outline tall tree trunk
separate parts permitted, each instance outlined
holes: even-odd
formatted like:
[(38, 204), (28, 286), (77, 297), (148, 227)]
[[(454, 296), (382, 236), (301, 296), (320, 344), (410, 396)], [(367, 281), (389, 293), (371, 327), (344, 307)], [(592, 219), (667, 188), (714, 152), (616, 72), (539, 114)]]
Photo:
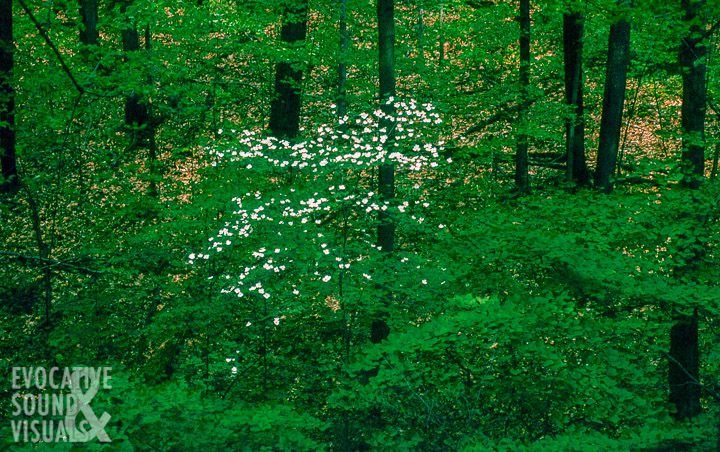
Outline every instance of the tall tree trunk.
[(99, 36), (97, 28), (98, 16), (98, 5), (97, 0), (79, 0), (79, 9), (83, 27), (80, 31), (79, 36), (81, 42), (86, 45), (90, 45), (94, 46), (98, 44), (98, 38)]
[(529, 85), (530, 53), (530, 0), (520, 0), (520, 12), (519, 16), (520, 30), (520, 37), (519, 41), (520, 49), (520, 67), (519, 71), (520, 89), (519, 130), (517, 135), (516, 152), (515, 180), (517, 188), (521, 193), (525, 193), (529, 191), (528, 159), (528, 137), (526, 132), (527, 124), (527, 113), (529, 105), (528, 89)]
[[(683, 88), (681, 118), (683, 138), (683, 185), (692, 189), (699, 188), (704, 176), (704, 159), (705, 155), (704, 128), (706, 109), (705, 61), (706, 49), (702, 42), (703, 30), (698, 22), (698, 11), (704, 4), (705, 0), (682, 0), (685, 21), (690, 24), (689, 33), (680, 43), (679, 58), (682, 70)], [(674, 323), (670, 332), (670, 355), (668, 375), (669, 399), (676, 407), (675, 418), (680, 419), (691, 418), (701, 413), (700, 396), (698, 318), (698, 313), (696, 308), (691, 315), (674, 312)], [(689, 265), (700, 260), (701, 255), (704, 251), (700, 245), (691, 250), (695, 256)], [(676, 270), (687, 273), (688, 268)]]
[[(269, 124), (269, 129), (272, 135), (280, 138), (295, 138), (299, 132), (301, 105), (301, 95), (303, 71), (297, 68), (298, 62), (286, 61), (276, 63), (275, 86), (275, 97), (272, 102)], [(285, 8), (281, 33), (281, 40), (292, 48), (297, 48), (306, 38), (307, 28), (308, 0), (292, 0), (290, 4)]]
[[(150, 167), (150, 181), (148, 193), (151, 196), (158, 196), (157, 182), (159, 175), (159, 162), (157, 157), (156, 128), (159, 120), (153, 114), (153, 106), (151, 101), (147, 98), (145, 106), (148, 120), (145, 132), (145, 139), (148, 152)], [(152, 34), (149, 24), (145, 29), (145, 51), (152, 51)], [(152, 75), (148, 75), (147, 84), (152, 86), (154, 82)]]
[(418, 62), (419, 70), (423, 72), (425, 65), (425, 51), (424, 47), (425, 35), (425, 21), (424, 17), (425, 13), (424, 4), (424, 0), (419, 0), (418, 10), (417, 31), (417, 42)]
[(711, 172), (710, 179), (713, 180), (716, 178), (718, 170), (718, 165), (720, 162), (720, 142), (716, 142), (712, 161)]
[(699, 187), (704, 176), (705, 152), (705, 139), (704, 128), (706, 112), (706, 68), (705, 57), (708, 51), (702, 41), (703, 30), (698, 22), (698, 12), (706, 0), (682, 0), (685, 21), (691, 24), (688, 35), (681, 40), (679, 56), (682, 71), (683, 88), (682, 105), (682, 121), (684, 177), (683, 181), (685, 185), (695, 188)]
[[(124, 110), (125, 114), (125, 122), (130, 131), (131, 137), (131, 141), (130, 148), (134, 148), (147, 143), (147, 138), (151, 130), (147, 103), (141, 98), (140, 94), (136, 92), (132, 92), (126, 97)], [(122, 31), (122, 37), (123, 51), (127, 53), (132, 52), (140, 51), (140, 43), (139, 34), (135, 23)], [(121, 2), (121, 12), (126, 13), (128, 7), (132, 4), (132, 0), (125, 0)]]
[(565, 83), (565, 101), (574, 115), (566, 121), (566, 147), (568, 179), (580, 185), (586, 184), (590, 179), (585, 156), (585, 138), (583, 92), (583, 67), (582, 63), (584, 24), (584, 18), (582, 14), (575, 12), (563, 15), (563, 40)]
[(14, 46), (13, 34), (12, 0), (0, 0), (0, 165), (3, 177), (0, 181), (0, 191), (13, 191), (19, 186), (16, 161), (16, 142), (14, 126), (14, 84), (13, 68), (14, 64), (13, 51)]
[[(157, 146), (155, 134), (158, 122), (152, 113), (152, 105), (149, 98), (134, 91), (126, 96), (124, 109), (126, 126), (127, 126), (130, 139), (129, 150), (143, 148), (148, 151), (149, 182), (148, 195), (156, 197), (158, 193), (157, 184), (158, 167), (157, 154)], [(130, 26), (122, 31), (123, 51), (128, 54), (141, 51), (140, 34), (135, 23), (131, 22)], [(152, 46), (151, 26), (147, 25), (144, 31), (144, 37), (145, 51), (148, 57)], [(121, 4), (121, 11), (124, 15), (129, 7), (133, 4), (133, 0), (123, 0)], [(149, 74), (144, 82), (150, 87), (153, 83), (152, 78)]]
[(445, 58), (445, 42), (444, 25), (445, 13), (444, 4), (444, 0), (441, 0), (440, 3), (439, 34), (439, 54), (438, 63), (439, 67), (443, 67)]
[[(629, 53), (630, 41), (630, 24), (623, 16), (611, 26), (608, 47), (608, 58), (607, 62), (599, 143), (595, 181), (595, 186), (608, 194), (613, 189), (611, 177), (615, 169), (620, 138), (625, 96), (627, 73), (630, 57)], [(625, 2), (621, 0), (619, 5), (624, 6)]]
[[(395, 36), (394, 27), (394, 0), (377, 0), (379, 81), (379, 87), (380, 107), (386, 115), (394, 115), (394, 104), (388, 101), (395, 96), (394, 49)], [(392, 253), (394, 249), (395, 227), (393, 220), (388, 212), (381, 210), (379, 216), (379, 224), (377, 228), (377, 243), (385, 253)], [(382, 201), (391, 201), (394, 197), (394, 165), (390, 163), (381, 163), (378, 170), (378, 191)], [(371, 342), (378, 343), (389, 336), (389, 327), (383, 318), (373, 320), (371, 332)], [(394, 141), (395, 131), (393, 122), (383, 118), (380, 122), (381, 133), (387, 134), (388, 138), (384, 146), (392, 148)]]
[(347, 113), (347, 95), (346, 91), (347, 77), (347, 69), (346, 62), (348, 54), (349, 44), (349, 34), (347, 26), (347, 0), (340, 0), (339, 30), (340, 40), (340, 51), (338, 67), (338, 82), (337, 105), (337, 114), (338, 118), (343, 118)]
[(675, 417), (680, 420), (697, 416), (701, 411), (700, 401), (701, 389), (699, 383), (699, 359), (698, 314), (696, 309), (691, 315), (678, 314), (674, 315), (674, 323), (670, 331), (670, 359), (668, 365), (669, 399), (676, 407)]

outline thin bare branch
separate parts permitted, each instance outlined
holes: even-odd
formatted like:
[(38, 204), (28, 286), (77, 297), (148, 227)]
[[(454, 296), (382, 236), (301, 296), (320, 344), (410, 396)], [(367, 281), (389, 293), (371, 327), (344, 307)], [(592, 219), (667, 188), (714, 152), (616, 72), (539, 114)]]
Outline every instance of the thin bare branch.
[(100, 275), (105, 273), (105, 271), (93, 269), (86, 267), (77, 265), (66, 261), (62, 261), (54, 259), (41, 257), (39, 256), (25, 255), (21, 253), (6, 251), (0, 251), (0, 256), (5, 256), (14, 258), (20, 261), (32, 261), (37, 263), (44, 264), (48, 267), (56, 267), (77, 272), (82, 274), (93, 275)]

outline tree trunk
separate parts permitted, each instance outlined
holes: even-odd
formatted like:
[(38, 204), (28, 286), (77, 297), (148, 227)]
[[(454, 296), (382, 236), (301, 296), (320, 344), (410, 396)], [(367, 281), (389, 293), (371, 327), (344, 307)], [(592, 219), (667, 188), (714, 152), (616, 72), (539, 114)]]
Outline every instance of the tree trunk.
[(0, 165), (3, 177), (0, 181), (0, 191), (13, 191), (19, 186), (16, 161), (16, 142), (14, 126), (14, 111), (15, 105), (14, 101), (13, 72), (14, 61), (13, 54), (14, 47), (13, 34), (12, 0), (0, 0)]
[(582, 62), (584, 23), (584, 18), (582, 14), (575, 12), (564, 15), (563, 28), (563, 39), (565, 82), (565, 94), (566, 102), (572, 112), (573, 116), (566, 120), (566, 147), (568, 180), (575, 182), (579, 185), (585, 185), (589, 180), (589, 174), (585, 157), (585, 144), (583, 90), (583, 69)]
[(424, 47), (425, 35), (425, 22), (424, 17), (425, 13), (424, 6), (424, 1), (420, 0), (418, 7), (417, 34), (417, 44), (418, 60), (419, 72), (423, 71), (425, 66), (425, 51)]
[(90, 45), (94, 46), (98, 44), (98, 38), (99, 36), (97, 28), (98, 16), (98, 7), (97, 0), (80, 0), (79, 3), (80, 14), (82, 21), (82, 29), (80, 30), (79, 37), (81, 42), (86, 45)]
[[(683, 89), (681, 116), (683, 139), (683, 185), (692, 189), (699, 188), (704, 176), (704, 128), (706, 109), (705, 61), (706, 49), (702, 42), (703, 29), (697, 21), (698, 12), (705, 2), (701, 0), (683, 0), (684, 20), (690, 24), (689, 33), (680, 43), (679, 58), (682, 69)], [(675, 417), (680, 420), (695, 417), (701, 413), (700, 396), (698, 314), (696, 308), (691, 315), (676, 312), (674, 316), (675, 322), (670, 331), (670, 356), (668, 373), (669, 399), (676, 407)], [(692, 251), (695, 257), (689, 261), (691, 267), (700, 260), (703, 249), (699, 245)], [(686, 273), (688, 268), (678, 270)]]
[[(608, 56), (604, 92), (599, 144), (595, 182), (596, 187), (608, 193), (613, 189), (611, 179), (615, 169), (620, 138), (624, 105), (627, 73), (630, 57), (629, 53), (630, 39), (630, 23), (623, 17), (611, 26), (608, 47)], [(625, 3), (621, 1), (621, 6)]]
[(520, 0), (520, 13), (519, 17), (520, 27), (520, 37), (519, 41), (520, 49), (520, 67), (519, 71), (520, 87), (520, 108), (518, 121), (519, 123), (519, 131), (517, 135), (516, 152), (515, 182), (518, 190), (522, 193), (527, 193), (529, 189), (528, 162), (528, 137), (526, 132), (527, 124), (527, 114), (529, 103), (528, 91), (529, 85), (530, 51), (530, 0)]
[[(148, 133), (142, 129), (147, 129), (149, 122), (149, 116), (146, 102), (142, 102), (141, 96), (137, 92), (132, 92), (126, 97), (125, 106), (125, 123), (130, 128), (131, 136), (131, 147), (135, 147), (143, 142), (142, 138)], [(140, 50), (140, 43), (138, 31), (134, 23), (128, 28), (122, 30), (122, 43), (124, 52), (135, 52)], [(121, 3), (121, 12), (125, 13), (128, 7), (132, 4), (132, 0), (128, 0)]]
[[(303, 71), (297, 67), (299, 62), (283, 61), (276, 64), (275, 87), (275, 97), (272, 102), (269, 124), (269, 129), (272, 135), (279, 138), (295, 138), (299, 132), (301, 105), (301, 95)], [(296, 0), (285, 8), (281, 33), (281, 40), (292, 48), (297, 48), (305, 40), (307, 32), (307, 22), (308, 0)]]
[[(394, 115), (394, 106), (390, 99), (395, 97), (394, 50), (395, 35), (394, 28), (394, 0), (377, 0), (379, 81), (379, 87), (380, 107), (386, 115)], [(393, 220), (388, 212), (381, 210), (379, 216), (379, 224), (377, 228), (377, 243), (385, 253), (392, 253), (394, 249), (395, 227)], [(378, 172), (378, 190), (381, 200), (389, 202), (394, 198), (394, 165), (389, 163), (381, 163)], [(372, 322), (371, 339), (372, 343), (379, 343), (389, 335), (389, 327), (382, 317)], [(380, 122), (381, 133), (387, 134), (388, 138), (384, 146), (391, 149), (393, 145), (395, 136), (394, 123), (383, 118)]]
[(701, 412), (700, 403), (701, 389), (699, 383), (699, 353), (698, 330), (698, 314), (696, 309), (692, 315), (677, 314), (674, 319), (674, 323), (670, 331), (670, 357), (668, 374), (670, 394), (669, 399), (676, 407), (675, 417), (680, 420), (697, 416)]
[(679, 56), (682, 72), (683, 87), (682, 106), (682, 116), (683, 152), (684, 176), (683, 181), (685, 185), (695, 188), (699, 187), (704, 176), (705, 150), (704, 139), (704, 128), (706, 112), (706, 69), (705, 58), (707, 51), (702, 39), (703, 30), (698, 22), (698, 11), (706, 0), (681, 0), (684, 12), (684, 20), (691, 24), (688, 35), (681, 40)]
[[(157, 146), (155, 133), (158, 122), (157, 118), (153, 116), (153, 106), (151, 101), (147, 99), (145, 105), (147, 116), (147, 124), (144, 133), (145, 144), (148, 150), (150, 176), (150, 180), (148, 194), (154, 197), (158, 195), (157, 181), (159, 176), (159, 162), (157, 156)], [(149, 24), (145, 29), (145, 50), (149, 52), (152, 48), (152, 34)], [(152, 86), (154, 82), (152, 75), (148, 75), (147, 84)]]
[(438, 63), (439, 67), (443, 67), (445, 58), (445, 45), (444, 22), (444, 17), (445, 13), (444, 6), (444, 1), (442, 0), (440, 2), (439, 35), (439, 54)]
[(347, 60), (349, 45), (349, 35), (347, 25), (347, 0), (340, 0), (339, 32), (340, 36), (340, 51), (338, 67), (338, 84), (337, 107), (337, 115), (341, 120), (347, 113), (347, 97), (346, 93), (347, 73), (346, 60)]

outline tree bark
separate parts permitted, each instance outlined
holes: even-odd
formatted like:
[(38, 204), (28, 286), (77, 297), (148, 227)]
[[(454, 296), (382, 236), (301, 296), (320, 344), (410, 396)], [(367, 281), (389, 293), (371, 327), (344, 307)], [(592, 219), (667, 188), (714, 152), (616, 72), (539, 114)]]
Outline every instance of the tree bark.
[[(142, 100), (140, 95), (136, 92), (132, 92), (126, 97), (125, 106), (125, 123), (131, 129), (133, 143), (139, 144), (142, 140), (138, 139), (145, 136), (147, 132), (142, 130), (147, 128), (149, 123), (149, 116), (147, 106)], [(140, 43), (139, 34), (135, 23), (122, 31), (123, 52), (135, 52), (140, 50)], [(132, 0), (126, 0), (121, 2), (121, 12), (126, 13), (128, 7), (132, 4)]]
[[(705, 0), (682, 0), (685, 21), (690, 24), (688, 35), (683, 38), (680, 44), (679, 57), (682, 70), (683, 88), (681, 119), (683, 139), (683, 185), (692, 189), (699, 188), (704, 177), (704, 158), (705, 154), (704, 129), (707, 96), (706, 89), (706, 67), (704, 59), (707, 52), (702, 40), (703, 30), (697, 20), (699, 9), (705, 4)], [(675, 417), (680, 420), (695, 417), (701, 413), (700, 398), (701, 394), (699, 370), (700, 364), (699, 358), (698, 313), (696, 308), (690, 315), (679, 312), (674, 313), (674, 323), (670, 332), (670, 356), (668, 373), (669, 399), (676, 407)], [(692, 268), (700, 259), (704, 251), (700, 245), (691, 251), (695, 255), (688, 265)], [(685, 273), (690, 269), (684, 268), (675, 271)]]
[[(135, 149), (139, 147), (144, 147), (150, 150), (152, 155), (155, 145), (154, 141), (155, 129), (151, 116), (149, 101), (136, 91), (132, 91), (126, 96), (124, 109), (125, 123), (129, 131), (130, 141), (129, 149)], [(122, 31), (122, 37), (123, 51), (127, 54), (141, 50), (140, 41), (140, 34), (134, 21), (130, 26)], [(133, 0), (120, 0), (121, 12), (125, 14), (128, 8), (133, 4)], [(146, 49), (150, 49), (150, 32), (148, 27), (145, 33), (145, 39)]]
[(98, 7), (97, 0), (79, 0), (79, 8), (82, 21), (82, 28), (79, 33), (79, 37), (81, 42), (86, 45), (93, 46), (97, 45), (99, 36), (97, 28), (98, 16)]
[(346, 91), (347, 75), (347, 71), (346, 62), (348, 54), (349, 44), (349, 35), (347, 25), (347, 0), (340, 0), (340, 13), (338, 22), (340, 39), (340, 50), (338, 68), (338, 82), (337, 105), (337, 115), (339, 119), (343, 118), (347, 113), (347, 95)]
[(706, 69), (705, 58), (707, 50), (702, 40), (703, 30), (697, 20), (698, 12), (706, 0), (681, 0), (684, 12), (684, 20), (691, 24), (688, 35), (681, 40), (679, 58), (682, 71), (683, 88), (682, 103), (682, 121), (683, 151), (682, 155), (684, 170), (683, 184), (694, 188), (699, 187), (704, 176), (705, 152), (705, 139), (704, 126), (705, 122), (707, 94), (706, 87)]
[(583, 87), (583, 73), (582, 56), (583, 52), (584, 18), (582, 14), (575, 12), (563, 15), (563, 38), (565, 85), (565, 93), (566, 103), (574, 115), (566, 120), (566, 146), (568, 179), (580, 185), (586, 185), (590, 179), (585, 156), (585, 142)]
[[(158, 195), (157, 181), (159, 174), (159, 162), (157, 156), (156, 127), (159, 123), (157, 118), (153, 116), (153, 106), (151, 101), (147, 99), (145, 104), (145, 108), (147, 113), (147, 124), (144, 133), (145, 144), (148, 150), (150, 166), (150, 181), (148, 194), (153, 197)], [(149, 52), (152, 48), (152, 34), (149, 24), (145, 29), (145, 50)], [(152, 75), (148, 75), (147, 83), (152, 87), (153, 83)]]
[[(394, 115), (394, 107), (389, 100), (395, 96), (394, 53), (394, 0), (378, 0), (377, 4), (379, 48), (379, 97), (382, 111), (387, 115)], [(378, 245), (382, 247), (383, 251), (392, 252), (394, 248), (394, 226), (387, 212), (382, 212), (380, 216), (380, 223), (378, 227)], [(379, 169), (379, 191), (382, 201), (390, 201), (394, 196), (394, 165), (382, 163)], [(385, 119), (380, 122), (380, 126), (388, 136), (387, 145), (391, 147), (394, 140), (394, 123)]]
[[(394, 47), (395, 40), (394, 21), (394, 0), (377, 0), (378, 39), (379, 87), (380, 108), (387, 115), (393, 115), (395, 111), (393, 103), (389, 101), (395, 96)], [(386, 254), (394, 252), (395, 225), (389, 213), (381, 210), (379, 216), (379, 223), (377, 229), (377, 243)], [(389, 202), (394, 198), (394, 165), (390, 163), (381, 163), (378, 170), (378, 191), (382, 201)], [(378, 343), (386, 339), (390, 332), (389, 327), (383, 318), (379, 318), (372, 321), (371, 338), (372, 343)], [(392, 149), (395, 137), (394, 122), (384, 118), (380, 122), (381, 133), (387, 134), (388, 138), (384, 146), (388, 149)]]
[(425, 21), (424, 17), (425, 13), (424, 5), (424, 1), (420, 0), (418, 7), (417, 32), (417, 44), (418, 60), (419, 71), (423, 71), (425, 67)]
[[(627, 73), (630, 57), (629, 51), (630, 43), (630, 24), (623, 16), (611, 26), (608, 47), (608, 56), (605, 81), (599, 143), (595, 181), (595, 186), (608, 194), (613, 189), (611, 177), (615, 169), (620, 138), (625, 96)], [(620, 5), (625, 5), (621, 0)]]
[(442, 0), (440, 2), (439, 35), (439, 49), (438, 66), (443, 68), (445, 60), (445, 37), (444, 28), (445, 16), (444, 1)]
[(691, 315), (676, 314), (670, 332), (670, 356), (668, 374), (670, 392), (669, 399), (676, 407), (675, 417), (680, 420), (694, 417), (700, 414), (701, 410), (700, 402), (701, 388), (699, 384), (699, 352), (698, 329), (698, 314), (696, 309)]
[[(269, 124), (269, 129), (272, 135), (279, 138), (293, 138), (298, 135), (300, 120), (302, 83), (303, 71), (298, 68), (299, 61), (281, 61), (276, 64), (275, 85), (275, 97), (272, 102)], [(292, 48), (298, 48), (307, 36), (307, 22), (308, 0), (294, 0), (285, 8), (281, 33), (281, 40)]]
[(527, 114), (529, 103), (529, 97), (528, 93), (529, 83), (530, 55), (530, 0), (520, 0), (520, 12), (519, 16), (520, 30), (520, 37), (519, 41), (520, 49), (520, 66), (519, 70), (520, 92), (520, 103), (521, 107), (519, 113), (519, 131), (517, 135), (515, 166), (515, 180), (517, 188), (521, 193), (529, 192), (528, 157)]
[(15, 107), (14, 94), (14, 78), (13, 74), (14, 60), (13, 24), (12, 9), (12, 0), (0, 0), (0, 165), (3, 177), (0, 181), (0, 191), (10, 192), (16, 189), (19, 185), (16, 160), (16, 145), (14, 111)]

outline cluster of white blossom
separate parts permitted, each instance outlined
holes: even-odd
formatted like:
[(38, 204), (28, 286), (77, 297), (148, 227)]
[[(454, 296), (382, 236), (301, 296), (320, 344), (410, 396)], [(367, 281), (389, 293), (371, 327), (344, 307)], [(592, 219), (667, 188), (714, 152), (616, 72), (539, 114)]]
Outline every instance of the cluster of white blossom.
[[(420, 104), (414, 101), (396, 102), (391, 99), (396, 114), (388, 117), (381, 109), (370, 114), (364, 113), (353, 119), (343, 118), (337, 127), (323, 126), (316, 128), (312, 137), (296, 143), (265, 136), (253, 131), (242, 131), (231, 149), (210, 151), (212, 166), (230, 165), (260, 171), (260, 165), (277, 169), (292, 168), (318, 191), (303, 194), (291, 187), (285, 193), (248, 192), (231, 200), (236, 206), (232, 216), (215, 235), (208, 239), (209, 245), (204, 252), (189, 254), (189, 262), (194, 263), (235, 247), (246, 256), (244, 268), (233, 275), (222, 275), (226, 285), (221, 291), (243, 297), (253, 294), (266, 300), (274, 296), (273, 291), (261, 283), (288, 270), (296, 263), (297, 246), (317, 247), (312, 271), (303, 273), (303, 283), (309, 280), (325, 283), (333, 281), (332, 271), (348, 272), (353, 265), (368, 257), (368, 252), (355, 256), (347, 256), (324, 235), (324, 219), (340, 207), (350, 208), (358, 214), (374, 214), (381, 211), (390, 211), (396, 216), (429, 207), (428, 203), (417, 200), (392, 203), (381, 200), (377, 193), (353, 186), (343, 177), (338, 180), (332, 176), (353, 170), (362, 171), (380, 164), (391, 163), (397, 168), (412, 171), (430, 170), (450, 161), (441, 159), (442, 144), (429, 144), (423, 129), (442, 122), (431, 104)], [(261, 229), (264, 238), (276, 236), (275, 245), (266, 244), (256, 248), (249, 239)], [(284, 289), (296, 296), (301, 294), (299, 283)], [(360, 269), (357, 274), (368, 281), (373, 277)], [(423, 216), (410, 215), (419, 225), (424, 222)], [(376, 252), (380, 249), (367, 240), (368, 248)], [(302, 241), (293, 240), (299, 233)]]
[(292, 168), (313, 173), (325, 172), (347, 167), (356, 168), (370, 167), (385, 163), (394, 163), (400, 168), (419, 171), (428, 166), (433, 168), (438, 166), (443, 145), (442, 141), (436, 144), (423, 142), (424, 135), (422, 129), (442, 122), (431, 103), (419, 104), (415, 101), (395, 102), (391, 99), (396, 114), (391, 117), (380, 109), (371, 114), (363, 113), (352, 119), (344, 117), (336, 127), (325, 125), (316, 128), (312, 137), (295, 143), (247, 130), (240, 133), (239, 140), (231, 150), (210, 149), (213, 166), (228, 162), (239, 163), (249, 170), (257, 165), (257, 160), (264, 161), (276, 168)]

